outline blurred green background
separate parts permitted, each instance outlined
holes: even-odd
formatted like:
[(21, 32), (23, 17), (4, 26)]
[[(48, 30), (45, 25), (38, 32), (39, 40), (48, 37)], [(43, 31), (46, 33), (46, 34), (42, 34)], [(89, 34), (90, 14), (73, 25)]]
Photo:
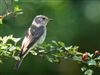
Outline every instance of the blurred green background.
[[(25, 32), (31, 24), (32, 21), (35, 16), (40, 14), (45, 15), (53, 19), (53, 21), (49, 23), (47, 27), (48, 31), (47, 37), (45, 41), (45, 42), (49, 42), (52, 40), (61, 41), (65, 42), (66, 46), (75, 45), (81, 46), (80, 47), (80, 51), (83, 52), (87, 51), (89, 52), (93, 52), (96, 50), (100, 50), (100, 0), (20, 0), (17, 2), (13, 4), (18, 5), (22, 8), (24, 13), (20, 15), (19, 14), (16, 18), (12, 18), (11, 16), (6, 17), (3, 21), (3, 24), (0, 25), (0, 36), (4, 36), (12, 34), (15, 36), (13, 37), (19, 37), (23, 38)], [(58, 64), (48, 62), (45, 58), (42, 58), (37, 56), (33, 56), (30, 54), (28, 54), (21, 66), (19, 70), (19, 71), (14, 70), (14, 66), (16, 61), (10, 58), (5, 58), (4, 63), (2, 64), (0, 64), (0, 75), (41, 75), (82, 75), (80, 68), (80, 65), (72, 61), (63, 61), (62, 63)], [(3, 0), (0, 0), (0, 7), (1, 7), (0, 11), (0, 15), (4, 14), (6, 10)], [(95, 68), (94, 73), (94, 75), (100, 75), (100, 68)], [(22, 39), (20, 42), (21, 43)]]

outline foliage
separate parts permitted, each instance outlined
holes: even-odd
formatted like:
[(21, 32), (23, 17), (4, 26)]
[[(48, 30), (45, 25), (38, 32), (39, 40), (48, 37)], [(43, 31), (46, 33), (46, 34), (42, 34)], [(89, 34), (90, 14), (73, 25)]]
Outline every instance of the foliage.
[[(20, 30), (23, 30), (23, 28), (20, 27), (17, 27), (19, 25), (19, 26), (22, 26), (23, 25), (24, 28), (25, 23), (27, 25), (27, 23), (25, 22), (26, 20), (28, 21), (29, 20), (31, 21), (31, 18), (33, 18), (33, 15), (36, 15), (36, 14), (41, 14), (41, 13), (47, 15), (47, 14), (50, 16), (50, 14), (52, 14), (55, 15), (53, 17), (56, 20), (54, 21), (54, 25), (51, 26), (52, 29), (51, 33), (55, 33), (55, 34), (52, 34), (55, 35), (56, 34), (58, 38), (60, 33), (60, 36), (62, 36), (62, 38), (60, 37), (61, 40), (63, 38), (63, 39), (68, 40), (69, 39), (69, 40), (75, 37), (76, 39), (77, 35), (76, 35), (77, 34), (77, 31), (79, 35), (78, 35), (78, 38), (82, 38), (83, 37), (83, 39), (78, 39), (81, 40), (83, 44), (84, 43), (87, 46), (87, 44), (89, 44), (92, 47), (92, 46), (99, 47), (99, 44), (96, 43), (99, 43), (99, 34), (97, 32), (99, 32), (100, 29), (99, 29), (99, 27), (98, 28), (99, 20), (98, 19), (99, 17), (95, 16), (96, 12), (95, 12), (95, 14), (93, 13), (92, 13), (94, 10), (97, 10), (97, 9), (95, 9), (97, 6), (94, 6), (94, 5), (99, 5), (95, 3), (95, 1), (93, 2), (94, 4), (93, 5), (91, 4), (91, 1), (85, 2), (86, 4), (83, 3), (85, 0), (83, 0), (83, 2), (81, 2), (77, 0), (77, 1), (74, 1), (74, 0), (68, 0), (53, 1), (52, 0), (50, 1), (48, 0), (46, 2), (42, 2), (42, 0), (41, 0), (41, 2), (38, 2), (38, 0), (37, 1), (36, 3), (34, 0), (31, 0), (32, 2), (23, 2), (23, 1), (25, 1), (25, 0), (22, 0), (22, 3), (21, 0), (2, 0), (2, 1), (5, 1), (5, 4), (1, 5), (1, 9), (3, 5), (5, 5), (6, 6), (6, 10), (5, 11), (8, 11), (5, 13), (3, 12), (3, 14), (2, 15), (0, 14), (0, 24), (5, 24), (6, 22), (3, 22), (4, 19), (9, 16), (14, 17), (15, 18), (18, 15), (24, 13), (22, 12), (24, 8), (24, 11), (26, 11), (27, 15), (25, 13), (24, 16), (21, 16), (22, 17), (22, 19), (20, 17), (17, 18), (19, 19), (19, 24), (18, 24), (18, 20), (15, 26), (19, 29), (18, 33), (19, 32), (19, 36), (21, 32)], [(34, 49), (35, 49), (30, 51), (32, 55), (38, 55), (38, 56), (41, 56), (47, 58), (48, 61), (52, 62), (52, 63), (59, 63), (62, 62), (63, 60), (71, 60), (76, 62), (80, 64), (83, 66), (81, 67), (82, 72), (84, 73), (85, 75), (92, 75), (93, 74), (93, 69), (94, 67), (100, 67), (100, 51), (97, 50), (97, 51), (94, 52), (94, 53), (89, 53), (89, 52), (81, 53), (81, 52), (79, 52), (79, 47), (78, 46), (70, 46), (70, 47), (66, 47), (65, 44), (64, 44), (65, 42), (63, 43), (63, 42), (59, 42), (59, 41), (57, 42), (56, 41), (51, 41), (50, 43), (44, 43), (43, 45), (41, 45)], [(14, 58), (15, 60), (18, 60), (20, 58), (17, 55), (20, 49), (20, 47), (17, 44), (20, 39), (20, 38), (15, 38), (11, 35), (10, 36), (0, 37), (0, 63), (3, 63), (3, 60), (2, 60), (4, 57), (10, 57), (10, 58)], [(9, 26), (9, 28), (12, 28), (12, 29), (9, 29), (9, 30), (12, 30), (12, 32), (14, 32), (14, 30), (12, 30), (14, 27), (10, 27), (11, 26), (11, 24), (5, 25), (5, 29), (4, 28), (1, 28), (3, 30), (1, 31), (1, 35), (2, 33), (5, 33), (4, 30), (6, 30), (6, 33), (9, 32), (8, 29), (6, 29), (7, 28), (7, 26)], [(13, 4), (11, 5), (11, 7), (8, 6), (10, 5), (10, 1), (14, 1), (15, 5), (13, 6)], [(89, 5), (92, 5), (92, 7), (93, 9), (91, 9), (89, 8), (89, 10), (87, 10), (86, 8), (88, 8), (89, 7)], [(58, 31), (55, 32), (55, 29), (56, 29), (56, 24), (58, 27), (57, 27)], [(85, 39), (85, 43), (83, 39), (84, 39), (84, 36), (85, 36), (85, 38), (87, 38), (87, 39)], [(93, 39), (98, 39), (94, 41)], [(70, 3), (70, 1), (73, 1), (73, 2)], [(21, 6), (18, 5), (19, 3)], [(21, 8), (22, 5), (23, 9)], [(83, 4), (80, 4), (80, 3), (83, 3)], [(87, 17), (89, 20), (87, 20)], [(15, 34), (16, 34), (16, 31), (15, 31)], [(19, 2), (18, 4), (16, 3)], [(3, 9), (5, 8), (4, 6)], [(36, 8), (35, 6), (37, 6)], [(77, 8), (75, 8), (76, 6)], [(82, 9), (81, 11), (80, 9)], [(86, 9), (85, 11), (84, 9)], [(84, 12), (86, 13), (84, 14)], [(26, 16), (28, 16), (27, 18)], [(12, 23), (14, 25), (14, 23)], [(68, 32), (68, 34), (66, 32)], [(87, 43), (88, 41), (89, 43)], [(96, 2), (99, 3), (99, 2)], [(50, 9), (50, 10), (47, 10)], [(59, 31), (60, 28), (60, 31)], [(76, 35), (76, 36), (73, 35)]]
[(20, 47), (17, 46), (17, 42), (21, 39), (19, 38), (14, 38), (13, 35), (9, 35), (11, 36), (0, 37), (0, 63), (2, 63), (2, 58), (7, 57), (11, 57), (17, 59), (18, 59), (18, 56), (15, 56), (15, 53), (19, 51), (17, 50), (20, 50)]
[[(59, 63), (63, 61), (64, 60), (71, 60), (76, 62), (82, 65), (83, 65), (81, 69), (84, 74), (85, 75), (92, 75), (93, 73), (92, 67), (100, 67), (100, 52), (98, 51), (96, 51), (93, 53), (92, 54), (87, 52), (83, 53), (82, 53), (78, 51), (79, 47), (77, 46), (72, 46), (66, 47), (64, 43), (59, 41), (58, 42), (54, 41), (50, 42), (52, 43), (45, 43), (42, 45), (40, 45), (34, 49), (30, 51), (32, 55), (36, 55), (41, 56), (47, 58), (48, 61), (54, 63)], [(2, 58), (5, 57), (10, 57), (16, 59), (14, 60), (19, 60), (19, 57), (15, 54), (19, 54), (18, 53), (20, 49), (19, 45), (18, 47), (17, 44), (20, 39), (21, 38), (14, 38), (13, 35), (9, 35), (11, 36), (0, 37), (0, 63), (2, 63)]]
[[(8, 0), (3, 0), (5, 4), (6, 8), (6, 13), (1, 15), (0, 16), (0, 24), (3, 24), (3, 21), (7, 16), (12, 15), (10, 16), (15, 17), (20, 14), (23, 14), (22, 10), (19, 5), (14, 5), (13, 7), (13, 1), (15, 3), (19, 1), (17, 0), (10, 0), (6, 1)], [(12, 4), (11, 5), (11, 6), (8, 5)], [(3, 9), (2, 6), (1, 8)], [(3, 12), (3, 11), (2, 10), (2, 12)]]

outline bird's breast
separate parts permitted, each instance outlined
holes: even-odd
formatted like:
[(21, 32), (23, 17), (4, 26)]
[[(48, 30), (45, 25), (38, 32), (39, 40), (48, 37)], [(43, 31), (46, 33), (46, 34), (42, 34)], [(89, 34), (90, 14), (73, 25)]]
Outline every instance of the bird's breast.
[(46, 27), (44, 27), (44, 31), (43, 35), (39, 38), (38, 43), (38, 44), (42, 44), (44, 41), (46, 37), (47, 30)]

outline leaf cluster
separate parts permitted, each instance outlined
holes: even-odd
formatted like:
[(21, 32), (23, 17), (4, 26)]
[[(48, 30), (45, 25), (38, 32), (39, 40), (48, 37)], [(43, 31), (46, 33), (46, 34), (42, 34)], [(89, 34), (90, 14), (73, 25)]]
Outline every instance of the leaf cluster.
[[(77, 46), (73, 46), (65, 47), (67, 46), (63, 43), (65, 42), (57, 41), (59, 42), (52, 40), (54, 41), (52, 41), (49, 43), (45, 43), (41, 45), (37, 45), (39, 46), (35, 48), (30, 51), (31, 54), (37, 56), (35, 55), (40, 56), (45, 58), (50, 62), (55, 63), (59, 63), (64, 61), (62, 60), (71, 60), (77, 62), (77, 63), (82, 65), (81, 69), (84, 74), (85, 75), (92, 75), (93, 73), (93, 72), (92, 68), (96, 67), (100, 67), (100, 51), (96, 51), (93, 53), (86, 52), (84, 53), (79, 52), (79, 47)], [(22, 38), (16, 38), (12, 36), (14, 35), (12, 35), (8, 36), (0, 37), (0, 63), (2, 63), (2, 59), (5, 57), (15, 58), (13, 59), (18, 60), (19, 60), (18, 54), (20, 49), (20, 48), (17, 44), (20, 40)]]

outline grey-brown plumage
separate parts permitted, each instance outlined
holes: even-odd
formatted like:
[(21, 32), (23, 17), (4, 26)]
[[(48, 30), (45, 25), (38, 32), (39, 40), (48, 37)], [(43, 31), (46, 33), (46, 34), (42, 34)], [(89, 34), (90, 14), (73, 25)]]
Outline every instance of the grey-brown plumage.
[(17, 63), (16, 65), (18, 70), (18, 68), (19, 68), (21, 63), (23, 59), (28, 53), (31, 49), (32, 48), (36, 47), (38, 44), (42, 44), (45, 39), (46, 35), (46, 30), (47, 32), (46, 26), (49, 20), (46, 16), (41, 15), (37, 15), (39, 16), (36, 16), (32, 23), (32, 25), (31, 25), (26, 33), (26, 34), (22, 43), (21, 50), (19, 54), (20, 59)]

